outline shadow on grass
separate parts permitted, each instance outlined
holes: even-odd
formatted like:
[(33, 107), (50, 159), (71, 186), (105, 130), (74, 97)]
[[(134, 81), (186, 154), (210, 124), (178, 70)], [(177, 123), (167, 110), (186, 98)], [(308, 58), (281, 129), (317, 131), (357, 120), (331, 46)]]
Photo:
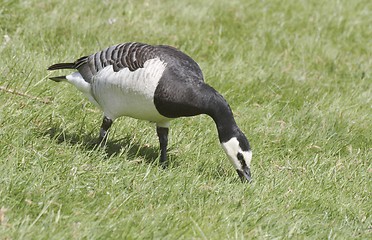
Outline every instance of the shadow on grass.
[(157, 163), (160, 151), (159, 149), (154, 147), (148, 146), (142, 146), (138, 143), (133, 141), (132, 137), (128, 135), (120, 139), (112, 140), (108, 139), (106, 143), (103, 148), (98, 142), (98, 137), (91, 134), (86, 135), (74, 134), (75, 133), (70, 134), (60, 128), (56, 127), (52, 127), (43, 133), (43, 136), (47, 136), (51, 139), (55, 140), (58, 144), (65, 143), (72, 145), (80, 144), (83, 147), (88, 150), (98, 150), (99, 148), (104, 149), (106, 153), (108, 158), (115, 155), (119, 155), (123, 150), (121, 149), (126, 148), (127, 156), (128, 160), (134, 160), (138, 156), (144, 159), (146, 163), (151, 164)]

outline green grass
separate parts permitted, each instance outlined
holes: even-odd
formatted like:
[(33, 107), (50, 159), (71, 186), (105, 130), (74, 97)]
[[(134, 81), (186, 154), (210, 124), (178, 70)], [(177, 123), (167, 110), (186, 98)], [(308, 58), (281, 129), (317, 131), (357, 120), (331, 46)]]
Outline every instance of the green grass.
[[(0, 152), (0, 239), (264, 239), (370, 239), (372, 235), (371, 167), (372, 91), (371, 77), (372, 61), (372, 5), (369, 0), (257, 1), (220, 0), (216, 1), (66, 1), (6, 0), (0, 2)], [(46, 68), (53, 63), (72, 60), (114, 44), (127, 41), (135, 41), (176, 46), (190, 55), (200, 64), (207, 82), (224, 95), (233, 109), (238, 124), (248, 137), (253, 147), (252, 171), (254, 179), (253, 184), (242, 184), (219, 145), (214, 122), (206, 116), (178, 119), (172, 122), (170, 136), (170, 168), (163, 170), (157, 166), (158, 142), (153, 124), (124, 117), (114, 123), (106, 149), (96, 149), (93, 144), (98, 134), (102, 115), (72, 85), (49, 82)]]

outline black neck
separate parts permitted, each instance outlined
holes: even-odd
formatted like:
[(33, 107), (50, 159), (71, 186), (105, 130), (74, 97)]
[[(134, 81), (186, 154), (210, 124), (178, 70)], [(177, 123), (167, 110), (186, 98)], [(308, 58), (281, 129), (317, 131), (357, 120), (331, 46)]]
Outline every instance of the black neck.
[(180, 84), (180, 82), (175, 80), (166, 74), (164, 75), (155, 92), (154, 103), (160, 114), (169, 118), (173, 118), (189, 116), (193, 116), (201, 114), (208, 114), (214, 121), (218, 131), (219, 138), (221, 143), (226, 142), (232, 138), (241, 135), (241, 133), (235, 122), (231, 109), (225, 99), (213, 88), (203, 82), (191, 83), (187, 82)]
[(213, 119), (216, 125), (218, 132), (220, 142), (226, 142), (239, 133), (240, 131), (236, 123), (232, 112), (230, 107), (226, 101), (221, 94), (219, 94), (216, 90), (211, 87), (207, 85), (208, 91), (211, 92), (209, 100), (205, 103), (207, 107), (206, 113)]

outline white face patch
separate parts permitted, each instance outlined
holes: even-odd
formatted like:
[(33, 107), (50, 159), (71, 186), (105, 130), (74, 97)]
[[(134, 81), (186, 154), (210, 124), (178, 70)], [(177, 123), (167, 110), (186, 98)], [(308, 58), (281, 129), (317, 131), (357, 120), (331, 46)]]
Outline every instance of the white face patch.
[(235, 136), (228, 141), (223, 143), (221, 143), (222, 147), (225, 151), (229, 158), (229, 159), (234, 166), (235, 168), (240, 170), (242, 169), (242, 165), (241, 160), (238, 159), (238, 155), (239, 153), (243, 156), (243, 160), (249, 169), (252, 156), (252, 152), (250, 151), (243, 151), (239, 145), (239, 142)]

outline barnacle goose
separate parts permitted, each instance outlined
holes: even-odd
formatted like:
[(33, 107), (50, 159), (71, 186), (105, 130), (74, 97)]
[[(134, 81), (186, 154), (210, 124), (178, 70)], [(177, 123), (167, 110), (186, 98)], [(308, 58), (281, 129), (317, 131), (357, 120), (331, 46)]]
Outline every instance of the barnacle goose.
[(66, 81), (72, 84), (88, 98), (91, 102), (102, 110), (104, 114), (99, 136), (100, 143), (106, 141), (107, 133), (114, 120), (122, 116), (127, 116), (148, 121), (155, 122), (160, 145), (160, 163), (165, 166), (167, 158), (168, 130), (170, 121), (175, 118), (207, 114), (214, 120), (217, 128), (220, 143), (237, 172), (242, 181), (251, 181), (250, 164), (252, 155), (249, 143), (246, 137), (238, 127), (235, 121), (231, 110), (225, 99), (213, 88), (204, 82), (202, 71), (198, 65), (191, 57), (171, 46), (161, 45), (154, 46), (135, 42), (130, 42), (112, 46), (94, 54), (80, 58), (72, 63), (58, 63), (51, 66), (47, 70), (74, 69), (78, 71), (66, 76), (51, 77), (55, 82)]

